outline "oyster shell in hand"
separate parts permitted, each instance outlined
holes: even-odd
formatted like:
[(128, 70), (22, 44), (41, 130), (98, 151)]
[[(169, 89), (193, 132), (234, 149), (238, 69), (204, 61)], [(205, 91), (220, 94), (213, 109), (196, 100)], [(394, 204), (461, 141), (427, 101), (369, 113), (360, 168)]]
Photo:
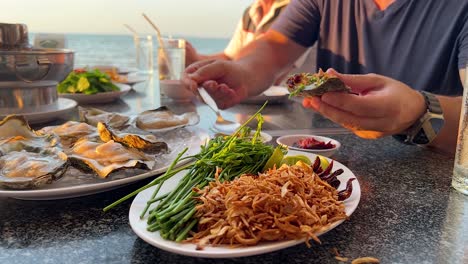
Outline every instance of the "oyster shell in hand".
[(133, 149), (129, 149), (118, 143), (112, 140), (105, 143), (93, 142), (85, 138), (84, 138), (77, 141), (74, 145), (69, 154), (69, 159), (72, 165), (86, 171), (94, 170), (101, 178), (105, 178), (113, 171), (124, 168), (133, 168), (150, 169), (154, 166), (155, 162), (154, 158), (148, 156), (140, 151)]
[(132, 134), (128, 133), (116, 132), (109, 128), (106, 124), (99, 122), (97, 125), (98, 132), (100, 137), (102, 141), (107, 142), (112, 140), (121, 144), (129, 148), (133, 148), (138, 149), (146, 153), (154, 154), (169, 150), (166, 143), (162, 141), (158, 141), (154, 135), (140, 135)]
[(145, 111), (141, 113), (136, 117), (135, 124), (140, 129), (152, 132), (160, 132), (169, 130), (190, 125), (196, 125), (199, 121), (199, 115), (195, 112), (190, 112), (179, 115), (174, 113), (166, 107), (163, 106), (156, 109), (152, 110)]

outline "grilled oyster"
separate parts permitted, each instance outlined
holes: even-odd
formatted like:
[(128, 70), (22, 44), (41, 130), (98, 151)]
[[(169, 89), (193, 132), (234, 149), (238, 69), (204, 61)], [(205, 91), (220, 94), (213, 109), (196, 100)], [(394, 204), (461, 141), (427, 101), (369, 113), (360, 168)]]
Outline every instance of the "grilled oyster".
[(310, 96), (320, 96), (327, 92), (351, 92), (350, 88), (345, 85), (339, 78), (334, 75), (324, 72), (320, 69), (318, 73), (313, 74), (309, 73), (301, 73), (295, 74), (289, 77), (286, 82), (288, 86), (288, 90), (290, 91), (290, 97), (295, 96), (301, 96), (305, 97)]
[(116, 113), (108, 112), (95, 108), (87, 108), (79, 107), (79, 111), (80, 121), (85, 122), (93, 126), (97, 126), (97, 123), (102, 122), (113, 128), (122, 128), (128, 125), (130, 117)]
[(67, 168), (67, 157), (61, 150), (58, 138), (52, 135), (40, 135), (31, 129), (23, 116), (16, 116), (12, 115), (5, 118), (0, 124), (0, 187), (4, 187), (14, 189), (24, 189), (37, 187), (49, 183), (61, 177)]
[(51, 135), (40, 135), (31, 129), (26, 120), (23, 116), (10, 115), (4, 118), (0, 123), (0, 156), (12, 151), (16, 151), (25, 150), (31, 152), (38, 152), (61, 145), (58, 138)]
[(151, 169), (155, 163), (154, 159), (135, 149), (129, 149), (118, 143), (112, 140), (105, 143), (93, 142), (85, 138), (79, 140), (75, 143), (68, 156), (71, 164), (80, 169), (85, 171), (89, 171), (91, 170), (95, 172), (102, 178), (106, 178), (113, 171), (124, 168), (132, 168)]
[(67, 157), (63, 152), (50, 150), (37, 153), (23, 150), (21, 151), (12, 151), (0, 157), (0, 187), (4, 187), (12, 189), (28, 189), (42, 186), (42, 185), (51, 183), (56, 180), (62, 177), (67, 168)]
[(190, 112), (179, 115), (174, 113), (166, 107), (163, 106), (153, 110), (149, 110), (141, 113), (137, 116), (135, 121), (136, 127), (140, 128), (140, 129), (152, 132), (159, 132), (172, 129), (190, 125), (194, 125), (199, 122), (199, 118), (198, 114), (194, 112)]
[(102, 141), (107, 142), (112, 140), (121, 144), (127, 147), (142, 150), (143, 152), (152, 154), (157, 153), (168, 150), (168, 147), (166, 143), (161, 141), (157, 141), (156, 137), (153, 135), (139, 135), (127, 133), (118, 133), (110, 129), (106, 124), (99, 122), (97, 125), (98, 132), (100, 137)]
[(43, 135), (50, 134), (54, 134), (60, 138), (61, 144), (65, 147), (70, 147), (79, 139), (85, 137), (98, 137), (96, 128), (86, 123), (73, 121), (69, 121), (59, 126), (52, 126), (44, 127), (36, 132)]

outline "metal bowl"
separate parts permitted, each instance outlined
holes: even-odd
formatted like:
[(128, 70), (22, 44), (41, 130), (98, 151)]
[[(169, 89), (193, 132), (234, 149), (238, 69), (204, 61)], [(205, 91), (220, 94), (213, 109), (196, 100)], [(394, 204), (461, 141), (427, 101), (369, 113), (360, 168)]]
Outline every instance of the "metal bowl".
[(57, 81), (40, 81), (32, 83), (27, 83), (20, 81), (14, 82), (0, 82), (0, 112), (7, 110), (9, 112), (20, 113), (26, 111), (33, 111), (38, 108), (43, 106), (52, 104), (56, 102), (58, 98), (57, 89)]
[(65, 79), (68, 74), (73, 70), (74, 58), (74, 52), (66, 49), (33, 49), (29, 50), (0, 50), (0, 81), (20, 81), (29, 83), (33, 82), (49, 80), (60, 82)]

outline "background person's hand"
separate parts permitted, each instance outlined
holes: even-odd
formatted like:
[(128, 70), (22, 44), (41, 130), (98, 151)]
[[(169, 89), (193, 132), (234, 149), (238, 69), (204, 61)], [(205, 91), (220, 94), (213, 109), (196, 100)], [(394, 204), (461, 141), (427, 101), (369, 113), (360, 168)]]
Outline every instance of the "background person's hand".
[(355, 94), (331, 92), (325, 94), (320, 97), (315, 97), (305, 98), (303, 102), (304, 106), (315, 110), (331, 120), (351, 130), (357, 135), (364, 138), (376, 138), (399, 133), (403, 131), (413, 124), (416, 120), (422, 116), (426, 109), (424, 98), (421, 94), (403, 83), (390, 78), (375, 74), (357, 75), (340, 74), (332, 69), (326, 71), (337, 75), (344, 83), (350, 87)]
[(231, 61), (221, 60), (205, 60), (194, 63), (186, 68), (184, 76), (184, 83), (193, 90), (198, 89), (199, 86), (203, 86), (216, 102), (219, 108), (224, 109), (228, 108), (240, 102), (248, 96), (247, 76), (249, 76), (249, 72), (245, 70), (238, 64)]
[(195, 48), (194, 48), (190, 42), (186, 41), (185, 46), (185, 65), (186, 67), (191, 64), (199, 60), (199, 56)]

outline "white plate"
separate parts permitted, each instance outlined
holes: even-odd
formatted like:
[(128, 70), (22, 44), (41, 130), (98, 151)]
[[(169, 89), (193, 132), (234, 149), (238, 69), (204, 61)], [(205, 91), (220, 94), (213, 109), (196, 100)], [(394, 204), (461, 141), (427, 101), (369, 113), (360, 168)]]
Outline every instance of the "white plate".
[[(280, 137), (276, 140), (277, 143), (281, 145), (286, 146), (290, 149), (296, 150), (298, 151), (309, 152), (317, 154), (328, 157), (332, 156), (341, 146), (340, 142), (334, 139), (322, 136), (303, 134), (299, 134), (297, 135), (288, 135)], [(305, 149), (297, 147), (294, 146), (294, 143), (302, 139), (307, 138), (308, 138), (312, 137), (320, 141), (326, 142), (324, 143), (330, 142), (335, 145), (335, 147), (330, 149)]]
[[(32, 200), (48, 200), (78, 197), (102, 192), (113, 189), (165, 172), (170, 164), (175, 158), (184, 148), (188, 147), (188, 151), (183, 156), (189, 156), (200, 152), (200, 147), (210, 138), (207, 132), (199, 128), (192, 127), (159, 136), (165, 140), (172, 152), (157, 157), (156, 162), (155, 169), (151, 171), (135, 170), (124, 170), (113, 173), (105, 179), (101, 179), (94, 175), (83, 173), (76, 169), (69, 167), (61, 179), (51, 184), (46, 185), (39, 189), (29, 190), (14, 190), (0, 189), (0, 197), (11, 197), (19, 199)], [(177, 165), (189, 162), (187, 160)]]
[(118, 81), (118, 83), (126, 84), (132, 86), (138, 83), (144, 82), (148, 80), (148, 78), (147, 77), (139, 76), (135, 76), (131, 75), (133, 76), (128, 76), (124, 77), (125, 79), (121, 81)]
[(245, 99), (242, 103), (249, 104), (262, 104), (266, 101), (268, 100), (269, 104), (280, 103), (288, 102), (289, 92), (286, 87), (280, 86), (271, 86), (269, 89), (265, 90), (262, 94)]
[(119, 91), (103, 92), (89, 95), (80, 93), (59, 93), (59, 97), (65, 98), (72, 99), (81, 104), (89, 104), (104, 103), (108, 103), (113, 101), (126, 94), (131, 90), (131, 86), (125, 84), (119, 83), (113, 83), (121, 89)]
[[(151, 232), (147, 231), (146, 218), (140, 220), (140, 215), (146, 204), (150, 198), (156, 186), (152, 187), (138, 194), (133, 201), (129, 213), (129, 221), (133, 230), (141, 239), (154, 246), (167, 251), (183, 255), (208, 258), (230, 258), (256, 255), (271, 252), (293, 246), (304, 242), (304, 240), (293, 240), (276, 242), (264, 243), (255, 246), (234, 248), (220, 246), (216, 247), (207, 246), (202, 250), (196, 250), (196, 245), (191, 243), (178, 243), (161, 238), (159, 232)], [(344, 201), (346, 215), (350, 216), (358, 206), (361, 194), (360, 186), (357, 178), (353, 183), (353, 191), (350, 197)], [(341, 182), (339, 190), (344, 189), (348, 179), (352, 178), (356, 178), (354, 174), (349, 169), (339, 162), (334, 161), (333, 171), (342, 168), (345, 172), (338, 177)], [(158, 193), (165, 194), (174, 188), (183, 175), (183, 173), (175, 176), (164, 184)], [(326, 230), (316, 235), (324, 234), (342, 223), (344, 221), (338, 221), (332, 225)], [(313, 161), (316, 156), (311, 153), (304, 153)], [(288, 155), (297, 155), (302, 153), (295, 151), (289, 151)]]
[(77, 106), (77, 102), (71, 99), (63, 98), (59, 98), (55, 103), (48, 105), (42, 106), (38, 108), (33, 111), (26, 111), (14, 113), (15, 112), (0, 113), (0, 119), (2, 119), (8, 115), (15, 114), (19, 115), (23, 115), (27, 120), (29, 124), (37, 124), (44, 123), (55, 120), (60, 117), (72, 110)]
[(138, 71), (138, 69), (134, 68), (122, 67), (118, 67), (110, 65), (97, 65), (93, 66), (89, 66), (77, 67), (80, 68), (99, 69), (101, 71), (110, 71), (114, 69), (115, 69), (118, 74), (126, 75), (127, 74)]

